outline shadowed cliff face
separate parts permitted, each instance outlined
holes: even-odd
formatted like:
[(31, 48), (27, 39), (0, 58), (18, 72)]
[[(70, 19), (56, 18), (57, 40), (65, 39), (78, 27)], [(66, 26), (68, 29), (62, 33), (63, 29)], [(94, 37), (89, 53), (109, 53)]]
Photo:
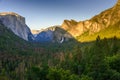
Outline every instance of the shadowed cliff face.
[(0, 21), (9, 29), (15, 34), (21, 38), (28, 41), (29, 39), (30, 41), (33, 37), (31, 33), (29, 28), (28, 27), (25, 23), (25, 18), (15, 13), (11, 12), (2, 12), (4, 13), (0, 13)]
[(77, 22), (73, 20), (69, 21), (70, 20), (64, 20), (63, 25), (62, 23), (62, 28), (67, 31), (73, 36), (76, 37), (81, 35), (86, 32), (89, 32), (89, 35), (93, 34), (102, 30), (119, 22), (120, 22), (120, 0), (118, 0), (118, 3), (117, 1), (116, 5), (109, 9), (104, 11), (98, 15), (95, 16), (89, 20)]
[(34, 41), (37, 42), (55, 42), (62, 43), (66, 41), (70, 41), (68, 40), (73, 39), (72, 35), (67, 32), (64, 30), (59, 26), (54, 26), (49, 28), (48, 28), (42, 31), (38, 34), (36, 35), (38, 36), (36, 36)]

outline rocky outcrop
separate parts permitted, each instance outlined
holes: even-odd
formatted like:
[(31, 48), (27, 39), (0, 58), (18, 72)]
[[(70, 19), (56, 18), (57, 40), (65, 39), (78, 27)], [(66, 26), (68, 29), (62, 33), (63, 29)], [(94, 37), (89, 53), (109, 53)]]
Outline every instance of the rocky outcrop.
[(95, 16), (89, 20), (77, 22), (73, 20), (69, 21), (70, 20), (64, 20), (63, 25), (62, 23), (62, 28), (67, 31), (73, 36), (76, 37), (81, 35), (86, 32), (90, 33), (88, 34), (90, 35), (100, 31), (101, 30), (105, 29), (106, 28), (115, 24), (116, 23), (120, 22), (120, 0), (118, 0), (118, 3), (117, 1), (116, 5), (109, 9), (104, 11), (101, 13)]
[(25, 23), (25, 18), (15, 13), (11, 12), (3, 12), (1, 13), (0, 14), (0, 21), (9, 29), (15, 34), (21, 38), (24, 38), (22, 39), (29, 41), (27, 40), (32, 40), (33, 36), (31, 33), (30, 29), (28, 27)]
[(38, 34), (35, 38), (35, 42), (55, 42), (62, 43), (71, 39), (72, 37), (70, 34), (65, 31), (59, 26), (52, 26), (54, 27), (50, 27), (46, 29), (45, 29)]

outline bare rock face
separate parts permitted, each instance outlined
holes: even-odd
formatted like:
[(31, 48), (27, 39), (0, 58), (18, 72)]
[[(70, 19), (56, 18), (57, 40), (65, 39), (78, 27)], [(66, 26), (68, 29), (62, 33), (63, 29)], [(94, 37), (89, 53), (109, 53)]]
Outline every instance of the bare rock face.
[(15, 13), (11, 12), (2, 12), (4, 13), (0, 13), (0, 21), (9, 29), (15, 34), (21, 38), (23, 38), (23, 39), (28, 41), (28, 40), (33, 38), (32, 34), (31, 34), (30, 30), (26, 24), (25, 23), (25, 18)]
[(116, 5), (109, 9), (102, 12), (98, 15), (95, 16), (89, 20), (77, 22), (73, 20), (69, 21), (70, 20), (64, 20), (63, 25), (62, 23), (62, 28), (68, 32), (73, 36), (76, 37), (81, 35), (86, 32), (89, 32), (89, 35), (93, 34), (100, 31), (101, 30), (113, 25), (119, 22), (120, 22), (120, 0), (118, 0), (116, 4)]
[(54, 37), (53, 38), (52, 42), (53, 42), (64, 43), (62, 42), (68, 41), (73, 38), (71, 34), (70, 34), (61, 28), (61, 26), (59, 27), (53, 27), (55, 28), (53, 34)]
[(62, 43), (69, 40), (73, 38), (71, 35), (61, 28), (61, 26), (53, 26), (46, 29), (43, 29), (39, 34), (38, 33), (36, 37), (35, 35), (35, 40), (33, 41), (38, 42), (51, 42), (55, 43), (53, 42)]

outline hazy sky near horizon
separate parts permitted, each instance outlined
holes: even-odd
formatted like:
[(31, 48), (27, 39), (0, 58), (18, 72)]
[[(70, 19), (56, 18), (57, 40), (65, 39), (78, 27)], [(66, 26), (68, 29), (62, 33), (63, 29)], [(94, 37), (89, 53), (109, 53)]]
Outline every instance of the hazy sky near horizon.
[(113, 6), (117, 1), (118, 0), (0, 0), (0, 12), (13, 12), (17, 13), (26, 18), (26, 22), (28, 26), (32, 29), (39, 29), (52, 26), (55, 25), (61, 25), (65, 19), (69, 19), (67, 20), (73, 19), (77, 21), (81, 21), (84, 20), (89, 19), (95, 15), (96, 15), (103, 11), (104, 10), (109, 8)]

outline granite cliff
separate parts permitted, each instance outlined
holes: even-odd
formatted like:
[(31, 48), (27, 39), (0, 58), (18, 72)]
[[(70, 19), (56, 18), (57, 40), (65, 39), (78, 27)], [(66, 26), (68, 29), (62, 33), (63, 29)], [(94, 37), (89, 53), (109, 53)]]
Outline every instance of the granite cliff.
[(69, 32), (72, 36), (76, 37), (81, 35), (85, 33), (86, 32), (90, 33), (88, 34), (90, 35), (100, 31), (109, 27), (110, 26), (116, 25), (115, 24), (120, 22), (120, 0), (118, 0), (116, 4), (117, 5), (115, 5), (111, 8), (106, 10), (95, 16), (89, 20), (81, 21), (78, 22), (74, 20), (68, 21), (70, 20), (64, 20), (63, 24), (62, 25), (62, 29), (63, 29)]
[(32, 35), (30, 30), (28, 26), (27, 26), (25, 22), (25, 18), (13, 12), (4, 12), (0, 13), (0, 21), (9, 29), (15, 34), (21, 38), (28, 41), (28, 40), (32, 40), (33, 39), (33, 35)]

